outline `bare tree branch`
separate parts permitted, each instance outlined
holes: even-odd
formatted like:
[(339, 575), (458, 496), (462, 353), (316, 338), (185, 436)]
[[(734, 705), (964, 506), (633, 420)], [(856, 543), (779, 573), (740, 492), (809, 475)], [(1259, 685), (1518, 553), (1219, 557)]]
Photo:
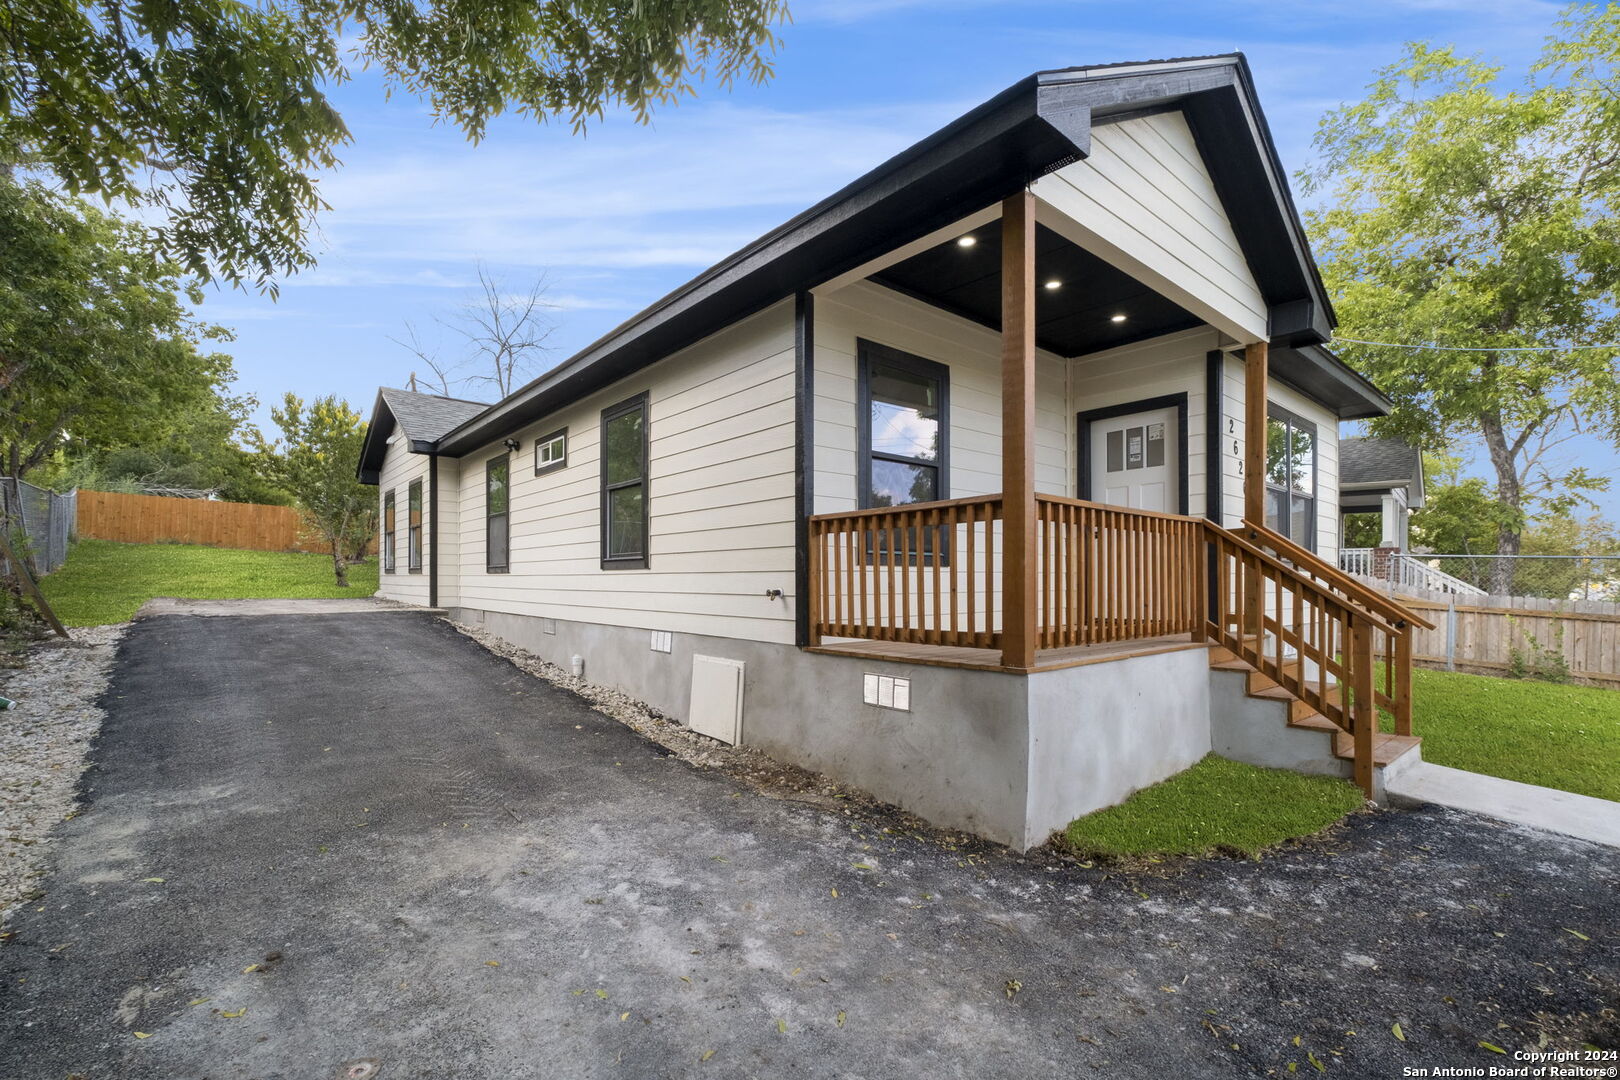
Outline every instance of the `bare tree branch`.
[(544, 299), (551, 285), (544, 273), (523, 293), (511, 293), (481, 264), (478, 269), (479, 297), (465, 304), (454, 320), (435, 320), (464, 340), (467, 352), (463, 359), (448, 365), (436, 353), (424, 347), (411, 324), (406, 323), (406, 340), (389, 338), (416, 356), (435, 375), (433, 383), (444, 396), (453, 396), (452, 387), (492, 386), (497, 400), (506, 396), (544, 369), (543, 356), (553, 348), (548, 342), (558, 326), (552, 313), (558, 306)]
[(421, 343), (413, 324), (406, 322), (405, 327), (406, 340), (390, 336), (389, 340), (399, 345), (417, 357), (429, 370), (434, 377), (427, 381), (430, 387), (436, 387), (439, 393), (447, 397), (452, 396), (450, 391), (451, 381), (450, 376), (461, 364), (446, 364), (439, 359), (437, 353), (429, 350)]

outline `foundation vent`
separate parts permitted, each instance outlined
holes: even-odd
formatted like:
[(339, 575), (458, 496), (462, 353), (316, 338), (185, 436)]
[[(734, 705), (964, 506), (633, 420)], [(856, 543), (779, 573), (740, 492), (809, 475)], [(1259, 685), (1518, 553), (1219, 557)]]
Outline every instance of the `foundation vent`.
[(745, 664), (741, 661), (694, 654), (693, 661), (689, 722), (692, 730), (730, 745), (739, 742), (742, 718)]

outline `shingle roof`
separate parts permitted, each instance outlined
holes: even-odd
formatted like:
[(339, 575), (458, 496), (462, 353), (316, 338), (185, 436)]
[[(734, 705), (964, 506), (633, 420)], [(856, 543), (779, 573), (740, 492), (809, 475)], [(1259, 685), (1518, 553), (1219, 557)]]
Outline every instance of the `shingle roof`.
[(382, 388), (380, 394), (408, 440), (431, 442), (487, 409), (488, 404), (393, 388)]
[(1379, 484), (1393, 486), (1412, 486), (1421, 484), (1422, 469), (1420, 452), (1400, 439), (1373, 437), (1355, 437), (1341, 440), (1339, 452), (1340, 485)]

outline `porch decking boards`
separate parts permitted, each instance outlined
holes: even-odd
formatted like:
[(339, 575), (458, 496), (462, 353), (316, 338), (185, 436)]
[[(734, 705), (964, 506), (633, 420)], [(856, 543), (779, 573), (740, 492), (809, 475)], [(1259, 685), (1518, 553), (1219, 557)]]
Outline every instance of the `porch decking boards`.
[[(808, 652), (890, 662), (997, 671), (1004, 670), (999, 649), (930, 645), (888, 641), (850, 640), (829, 642), (808, 648)], [(1182, 633), (1152, 638), (1038, 650), (1031, 671), (1045, 671), (1122, 660), (1147, 655), (1208, 647), (1209, 642)]]

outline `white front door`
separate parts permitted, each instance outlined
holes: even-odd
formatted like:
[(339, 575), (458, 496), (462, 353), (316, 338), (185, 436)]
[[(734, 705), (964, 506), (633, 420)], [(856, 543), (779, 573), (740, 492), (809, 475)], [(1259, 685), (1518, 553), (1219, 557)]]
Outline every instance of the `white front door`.
[(1171, 406), (1090, 423), (1091, 496), (1094, 501), (1133, 508), (1172, 513), (1179, 512), (1179, 465), (1182, 448), (1178, 445), (1177, 410)]

